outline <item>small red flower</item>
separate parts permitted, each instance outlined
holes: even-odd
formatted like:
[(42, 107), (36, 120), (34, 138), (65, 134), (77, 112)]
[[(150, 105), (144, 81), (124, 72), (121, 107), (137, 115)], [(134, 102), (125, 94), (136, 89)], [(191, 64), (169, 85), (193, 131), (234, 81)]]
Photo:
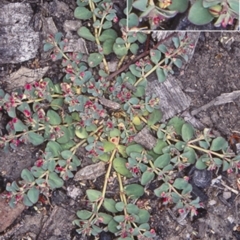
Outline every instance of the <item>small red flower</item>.
[(94, 88), (94, 84), (90, 83), (91, 84), (87, 87), (90, 89), (93, 89)]
[(32, 89), (32, 85), (28, 83), (27, 84), (26, 83), (24, 87), (25, 89), (26, 90), (30, 91)]
[(26, 109), (22, 112), (24, 113), (26, 117), (30, 117), (31, 116), (31, 112), (28, 110)]
[(113, 128), (113, 123), (109, 121), (107, 123), (107, 127), (109, 128)]
[(155, 235), (156, 233), (154, 229), (152, 229), (151, 228), (150, 233)]
[(58, 167), (57, 165), (56, 170), (60, 172), (64, 170), (64, 168), (59, 166)]
[(82, 71), (80, 74), (80, 78), (81, 76), (83, 78), (85, 75), (84, 71), (83, 73)]
[(179, 214), (181, 214), (185, 213), (185, 210), (183, 209), (178, 209)]
[(113, 18), (113, 22), (116, 23), (117, 23), (119, 19), (118, 18), (117, 16)]
[(17, 123), (18, 119), (17, 118), (13, 118), (12, 121), (12, 123)]
[(133, 167), (131, 170), (133, 173), (138, 174), (140, 172), (138, 167)]
[(36, 161), (35, 164), (37, 167), (41, 167), (42, 166), (44, 162), (43, 159), (40, 159)]

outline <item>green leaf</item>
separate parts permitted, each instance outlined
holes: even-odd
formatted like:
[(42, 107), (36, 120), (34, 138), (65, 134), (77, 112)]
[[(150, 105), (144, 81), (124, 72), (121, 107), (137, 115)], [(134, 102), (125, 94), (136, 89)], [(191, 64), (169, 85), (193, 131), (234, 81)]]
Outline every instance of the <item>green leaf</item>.
[(132, 175), (130, 171), (129, 170), (128, 168), (127, 170), (126, 163), (127, 163), (126, 159), (119, 157), (118, 157), (114, 159), (113, 162), (113, 167), (115, 171), (124, 176), (128, 177), (132, 177)]
[(179, 202), (181, 198), (177, 193), (173, 192), (172, 191), (171, 195), (173, 203), (178, 203)]
[(125, 44), (125, 40), (123, 40), (123, 38), (118, 37), (117, 39), (116, 37), (115, 43), (123, 45)]
[(162, 112), (158, 109), (154, 109), (152, 113), (150, 115), (148, 119), (147, 124), (150, 126), (152, 126), (158, 122), (160, 122), (160, 121), (162, 117)]
[(105, 198), (103, 203), (103, 207), (108, 211), (112, 213), (115, 213), (119, 211), (115, 208), (116, 203), (113, 199)]
[(141, 153), (144, 149), (141, 145), (137, 144), (133, 144), (131, 145), (126, 148), (126, 152), (129, 157), (131, 153), (134, 152)]
[(129, 15), (128, 13), (128, 28), (130, 28), (137, 27), (139, 24), (139, 20), (138, 16), (134, 13), (130, 13)]
[(50, 43), (45, 43), (43, 49), (45, 52), (50, 50), (54, 48), (54, 45)]
[(30, 183), (32, 183), (34, 180), (33, 174), (27, 169), (23, 169), (21, 173), (21, 178), (27, 182)]
[(126, 150), (126, 146), (122, 145), (118, 145), (117, 147), (118, 151), (122, 156), (122, 157), (126, 158), (127, 157)]
[(117, 146), (113, 143), (108, 141), (103, 141), (103, 144), (104, 152), (109, 152), (115, 149), (116, 147)]
[(63, 36), (64, 35), (60, 32), (57, 32), (55, 35), (54, 40), (55, 38), (55, 42), (59, 43), (61, 40)]
[(204, 0), (203, 3), (203, 7), (205, 8), (209, 8), (210, 7), (218, 4), (221, 3), (222, 0)]
[(108, 224), (107, 229), (110, 231), (108, 232), (115, 233), (119, 231), (117, 227), (119, 225), (113, 218)]
[(24, 125), (22, 121), (19, 119), (15, 118), (15, 121), (13, 122), (14, 130), (17, 132), (21, 132), (28, 129), (26, 125)]
[(95, 37), (93, 35), (90, 31), (89, 28), (82, 26), (84, 27), (80, 27), (77, 32), (79, 36), (85, 39), (93, 42), (95, 41)]
[(197, 169), (202, 170), (207, 168), (207, 165), (201, 160), (203, 159), (198, 159), (195, 166), (196, 166)]
[(223, 171), (225, 171), (229, 169), (230, 168), (230, 164), (228, 162), (224, 160), (223, 163)]
[(30, 142), (35, 146), (37, 146), (43, 143), (44, 142), (44, 138), (40, 135), (34, 132), (29, 132), (28, 135)]
[(37, 189), (34, 185), (27, 193), (27, 195), (30, 201), (34, 204), (38, 201), (39, 197), (39, 193), (40, 193), (39, 189)]
[(106, 29), (108, 30), (104, 30), (99, 38), (100, 42), (101, 40), (102, 42), (107, 40), (108, 39), (113, 39), (115, 42), (115, 40), (118, 36), (116, 31), (113, 29)]
[(134, 204), (129, 203), (128, 205), (127, 203), (126, 209), (129, 214), (138, 214), (139, 212), (139, 208)]
[(180, 135), (182, 130), (182, 127), (185, 122), (184, 120), (178, 117), (172, 117), (174, 118), (170, 119), (167, 125), (168, 126), (173, 126), (176, 132), (176, 133)]
[(187, 162), (192, 164), (195, 163), (196, 158), (196, 154), (194, 150), (195, 149), (193, 149), (189, 147), (185, 147), (184, 152), (185, 153), (181, 154), (182, 157), (187, 159)]
[(182, 1), (176, 0), (172, 0), (172, 2), (170, 6), (168, 6), (168, 9), (174, 11), (176, 10), (177, 11), (181, 13), (185, 12), (187, 10), (189, 2), (189, 0), (180, 0)]
[(166, 76), (162, 68), (158, 67), (156, 70), (156, 72), (159, 82), (164, 82), (166, 80)]
[(64, 126), (60, 126), (60, 131), (63, 132), (63, 136), (57, 139), (57, 142), (61, 144), (64, 144), (69, 142), (70, 138), (70, 132), (68, 128)]
[(51, 152), (53, 155), (53, 157), (55, 157), (59, 156), (61, 151), (62, 151), (62, 148), (60, 144), (54, 141), (50, 141), (47, 143), (46, 150)]
[(123, 215), (117, 215), (119, 216), (115, 216), (114, 219), (115, 221), (119, 222), (119, 223), (124, 221), (125, 220), (125, 216)]
[(187, 194), (192, 192), (192, 185), (188, 183), (186, 187), (183, 189), (182, 194), (183, 195)]
[(199, 141), (198, 144), (199, 142), (199, 146), (205, 149), (208, 149), (210, 145), (208, 142), (204, 141)]
[(103, 25), (102, 26), (103, 29), (107, 29), (112, 27), (112, 22), (110, 21), (105, 21)]
[(99, 199), (102, 195), (103, 194), (99, 191), (92, 189), (88, 189), (86, 192), (88, 199), (92, 202), (94, 202)]
[(161, 44), (156, 48), (159, 50), (163, 53), (164, 53), (164, 54), (168, 52), (168, 48), (165, 46), (167, 45)]
[(177, 58), (173, 60), (174, 65), (175, 65), (179, 68), (183, 67), (182, 66), (182, 60), (181, 60)]
[(152, 62), (156, 64), (158, 64), (161, 58), (161, 52), (159, 50), (151, 49), (150, 52), (150, 57)]
[(183, 188), (187, 187), (188, 183), (185, 179), (181, 178), (176, 178), (173, 185), (174, 187), (180, 190), (185, 189)]
[(70, 150), (65, 150), (61, 152), (61, 157), (62, 155), (63, 159), (67, 160), (71, 158), (72, 158), (73, 154)]
[(112, 137), (119, 137), (121, 134), (120, 130), (116, 128), (114, 128), (114, 129), (110, 131), (109, 136)]
[(89, 53), (88, 62), (89, 66), (93, 68), (94, 67), (95, 67), (101, 63), (103, 58), (103, 55), (99, 53), (91, 53), (90, 55)]
[(169, 164), (171, 159), (171, 155), (168, 153), (166, 153), (162, 155), (157, 158), (154, 162), (154, 166), (158, 168), (162, 168), (161, 169), (168, 165)]
[(78, 19), (85, 20), (92, 18), (93, 15), (94, 14), (85, 7), (77, 7), (74, 12), (74, 17)]
[(108, 153), (105, 153), (101, 154), (99, 157), (98, 155), (99, 160), (103, 161), (104, 162), (108, 162), (110, 158), (110, 155)]
[(184, 147), (185, 149), (186, 143), (182, 141), (178, 141), (175, 145), (175, 147), (178, 149), (176, 150), (183, 151)]
[(144, 194), (144, 189), (141, 185), (135, 184), (129, 184), (131, 185), (127, 185), (124, 189), (125, 189), (125, 194), (132, 199), (136, 199), (140, 197)]
[(210, 23), (214, 18), (214, 16), (209, 13), (208, 8), (204, 8), (202, 4), (203, 1), (201, 0), (197, 0), (191, 7), (189, 11), (188, 18), (189, 21), (196, 25), (204, 25)]
[(222, 137), (218, 137), (214, 139), (211, 144), (210, 150), (215, 151), (223, 150), (224, 151), (226, 150), (228, 146), (228, 142)]
[(33, 204), (30, 200), (26, 194), (24, 194), (23, 199), (23, 203), (25, 206), (29, 206), (29, 207), (33, 205)]
[(47, 116), (49, 119), (49, 123), (52, 125), (59, 125), (61, 122), (61, 118), (58, 113), (53, 110), (48, 110), (47, 115)]
[(34, 166), (31, 168), (31, 172), (35, 178), (38, 178), (45, 173), (45, 169), (44, 171), (43, 169), (36, 166)]
[(106, 55), (107, 55), (113, 52), (113, 45), (115, 41), (113, 40), (115, 39), (108, 39), (104, 41), (102, 46), (103, 50), (103, 54)]
[[(240, 8), (239, 4), (239, 0), (228, 0), (228, 4), (230, 5), (231, 9), (233, 9), (237, 14), (238, 12), (238, 16), (239, 14)], [(239, 16), (237, 17), (239, 18)]]
[(117, 202), (115, 206), (116, 209), (118, 209), (116, 210), (120, 212), (123, 211), (124, 207), (125, 209), (125, 204), (122, 202)]
[(49, 174), (48, 183), (51, 189), (60, 188), (64, 185), (64, 183), (62, 179), (54, 172), (52, 172)]
[(99, 212), (98, 215), (103, 221), (102, 222), (103, 224), (107, 224), (114, 218), (110, 215), (105, 213)]
[(80, 128), (75, 130), (75, 133), (78, 138), (82, 139), (86, 139), (88, 136), (88, 131), (87, 133), (86, 128), (82, 127)]
[(63, 98), (56, 98), (58, 99), (54, 99), (51, 103), (51, 105), (52, 109), (57, 110), (62, 108), (64, 100), (63, 102)]
[(223, 164), (223, 161), (221, 159), (217, 158), (213, 158), (215, 164), (219, 167)]
[[(172, 40), (176, 49), (177, 48), (180, 46), (180, 39), (177, 37), (173, 37)], [(187, 0), (187, 1), (188, 1), (189, 0)]]
[(141, 224), (149, 222), (150, 216), (149, 212), (147, 210), (143, 209), (139, 209), (138, 217), (140, 218), (136, 221), (138, 224)]
[(141, 97), (143, 97), (145, 95), (145, 91), (146, 87), (144, 86), (137, 86), (135, 93), (134, 91), (134, 96)]
[(169, 188), (169, 184), (165, 183), (163, 183), (160, 187), (154, 190), (154, 192), (157, 197), (161, 197), (161, 194), (164, 193), (168, 192)]
[(78, 218), (83, 219), (81, 220), (86, 220), (90, 218), (93, 213), (89, 211), (85, 210), (79, 210), (81, 211), (77, 211), (77, 213), (76, 213)]
[(142, 12), (144, 12), (147, 8), (147, 6), (148, 0), (137, 0), (133, 2), (132, 6), (137, 9), (141, 11)]
[(153, 180), (155, 176), (154, 172), (150, 171), (146, 170), (148, 171), (146, 171), (142, 174), (141, 181), (141, 185), (145, 185), (149, 183)]
[(138, 68), (135, 64), (131, 64), (129, 67), (129, 69), (133, 75), (137, 77), (141, 77), (142, 75), (140, 68), (139, 70)]
[(116, 55), (120, 57), (127, 55), (128, 51), (127, 47), (123, 44), (119, 44), (115, 43), (113, 45), (113, 50)]
[(185, 142), (187, 142), (192, 139), (195, 133), (195, 131), (192, 125), (188, 123), (184, 123), (186, 124), (183, 124), (181, 132), (182, 138)]
[(147, 34), (141, 32), (137, 32), (137, 38), (140, 43), (145, 43), (145, 42), (147, 38)]
[(48, 167), (47, 168), (49, 172), (54, 172), (55, 168), (56, 168), (56, 164), (55, 160), (49, 160), (47, 163)]
[(162, 150), (164, 147), (168, 146), (168, 145), (165, 141), (158, 139), (156, 144), (154, 148), (153, 147), (153, 151), (157, 154), (162, 154), (163, 153)]
[(131, 44), (130, 49), (130, 51), (133, 53), (131, 54), (137, 55), (139, 47), (138, 44), (135, 43)]

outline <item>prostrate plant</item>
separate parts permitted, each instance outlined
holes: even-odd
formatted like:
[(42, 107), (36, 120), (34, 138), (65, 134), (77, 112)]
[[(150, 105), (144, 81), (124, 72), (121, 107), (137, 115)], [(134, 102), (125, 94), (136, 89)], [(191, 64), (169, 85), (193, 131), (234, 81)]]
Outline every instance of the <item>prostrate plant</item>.
[[(191, 195), (192, 187), (184, 173), (185, 167), (195, 164), (198, 169), (206, 169), (213, 170), (221, 167), (229, 172), (238, 169), (240, 156), (236, 156), (229, 150), (228, 143), (221, 137), (214, 138), (208, 128), (201, 134), (195, 130), (191, 125), (176, 117), (165, 124), (160, 124), (161, 114), (158, 108), (160, 102), (155, 96), (146, 95), (145, 91), (147, 82), (146, 77), (155, 70), (160, 81), (164, 81), (167, 75), (172, 72), (172, 64), (180, 67), (182, 62), (181, 58), (187, 58), (185, 51), (190, 45), (189, 39), (181, 33), (172, 38), (173, 48), (162, 44), (152, 49), (148, 57), (131, 64), (114, 79), (108, 80), (109, 74), (108, 64), (105, 57), (110, 53), (114, 53), (119, 60), (118, 69), (127, 57), (133, 58), (138, 52), (138, 42), (143, 42), (147, 39), (144, 33), (126, 31), (126, 19), (121, 19), (118, 23), (121, 30), (121, 37), (115, 30), (111, 29), (113, 22), (117, 23), (115, 10), (111, 1), (77, 1), (79, 6), (75, 12), (75, 16), (81, 19), (93, 19), (93, 33), (85, 27), (81, 27), (77, 32), (81, 37), (96, 43), (98, 51), (87, 56), (82, 53), (65, 53), (65, 47), (66, 41), (60, 32), (55, 37), (50, 36), (44, 46), (45, 51), (51, 50), (53, 60), (63, 59), (63, 66), (67, 72), (62, 83), (55, 84), (47, 78), (31, 84), (26, 84), (24, 88), (10, 94), (0, 90), (0, 106), (2, 111), (6, 111), (10, 119), (6, 127), (8, 134), (0, 138), (0, 144), (6, 150), (10, 147), (14, 149), (22, 143), (31, 143), (36, 146), (41, 145), (44, 149), (33, 167), (22, 171), (21, 180), (8, 185), (6, 197), (13, 208), (20, 200), (27, 206), (31, 206), (37, 202), (40, 194), (50, 197), (53, 189), (62, 187), (65, 180), (74, 177), (73, 172), (77, 170), (81, 163), (76, 154), (78, 148), (83, 146), (93, 162), (102, 161), (106, 163), (107, 169), (102, 190), (88, 189), (86, 193), (89, 203), (85, 210), (81, 210), (77, 212), (78, 219), (73, 222), (80, 228), (77, 230), (80, 234), (97, 236), (103, 229), (112, 232), (121, 239), (153, 239), (156, 234), (149, 224), (150, 214), (138, 200), (142, 197), (150, 184), (154, 181), (159, 185), (154, 191), (155, 196), (160, 198), (167, 207), (169, 202), (180, 215), (190, 212), (193, 216), (201, 205), (198, 199), (192, 199)], [(151, 129), (156, 139), (155, 147), (150, 150), (134, 142), (136, 135), (145, 127)], [(110, 177), (114, 171), (119, 183), (119, 197), (114, 200), (106, 193)], [(139, 183), (124, 185), (124, 178), (134, 177), (139, 177)], [(98, 66), (103, 62), (103, 69)], [(87, 62), (82, 61), (87, 58)]]
[[(147, 18), (151, 29), (156, 29), (162, 22), (174, 17), (179, 13), (185, 13), (183, 12), (188, 11), (188, 18), (189, 21), (196, 25), (204, 25), (214, 21), (214, 26), (219, 27), (221, 26), (225, 28), (228, 25), (233, 25), (235, 19), (239, 19), (239, 0), (196, 0), (191, 6), (189, 10), (187, 10), (189, 5), (190, 0), (184, 0), (180, 1), (176, 0), (160, 0), (156, 1), (140, 0), (128, 0), (128, 27), (130, 30), (138, 27), (142, 20), (140, 19)], [(136, 11), (141, 11), (139, 17)]]

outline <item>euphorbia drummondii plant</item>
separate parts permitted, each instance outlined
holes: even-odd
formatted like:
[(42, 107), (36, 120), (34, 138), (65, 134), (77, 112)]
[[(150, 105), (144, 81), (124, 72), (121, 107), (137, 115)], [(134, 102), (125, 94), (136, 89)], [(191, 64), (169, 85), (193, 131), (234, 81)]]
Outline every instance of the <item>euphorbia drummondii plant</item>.
[[(171, 207), (179, 214), (197, 214), (196, 209), (202, 206), (198, 199), (192, 199), (192, 185), (188, 182), (189, 177), (185, 176), (184, 169), (189, 166), (194, 165), (199, 169), (207, 169), (214, 172), (220, 168), (229, 172), (238, 171), (240, 156), (236, 156), (230, 149), (227, 142), (223, 137), (214, 137), (209, 129), (205, 129), (203, 133), (197, 131), (188, 123), (179, 118), (175, 117), (165, 123), (160, 124), (162, 114), (159, 109), (159, 100), (156, 96), (145, 93), (148, 76), (155, 71), (160, 82), (165, 81), (168, 74), (173, 72), (173, 65), (181, 67), (183, 59), (187, 59), (186, 51), (191, 45), (190, 40), (185, 33), (173, 35), (171, 45), (159, 44), (150, 50), (147, 57), (135, 60), (138, 53), (138, 43), (146, 42), (146, 34), (138, 32), (126, 32), (126, 19), (120, 19), (118, 23), (120, 35), (111, 27), (112, 22), (116, 23), (116, 14), (110, 1), (78, 1), (78, 7), (75, 12), (75, 17), (82, 19), (93, 19), (93, 32), (82, 26), (78, 31), (79, 35), (87, 40), (96, 43), (97, 52), (93, 52), (86, 56), (82, 53), (65, 53), (66, 40), (60, 32), (54, 36), (50, 35), (44, 46), (44, 51), (50, 51), (53, 60), (63, 59), (62, 63), (66, 74), (62, 82), (55, 84), (48, 77), (33, 83), (27, 83), (23, 88), (11, 93), (0, 90), (0, 110), (7, 113), (10, 120), (6, 125), (7, 134), (0, 137), (0, 144), (7, 152), (8, 148), (16, 149), (21, 144), (31, 143), (35, 146), (41, 145), (42, 149), (38, 159), (32, 167), (22, 171), (20, 180), (7, 184), (5, 197), (13, 208), (20, 200), (27, 206), (31, 206), (37, 202), (40, 194), (50, 197), (53, 190), (62, 187), (65, 181), (74, 176), (74, 172), (81, 168), (81, 160), (77, 155), (77, 149), (81, 147), (85, 149), (86, 155), (94, 162), (101, 161), (105, 163), (107, 169), (102, 189), (89, 189), (85, 192), (88, 199), (88, 205), (77, 212), (77, 218), (73, 223), (78, 226), (77, 231), (82, 234), (98, 236), (103, 229), (113, 233), (120, 239), (154, 239), (156, 235), (155, 230), (150, 228), (150, 217), (153, 212), (146, 210), (140, 199), (147, 197), (145, 193), (150, 183), (155, 181), (153, 193), (165, 207)], [(152, 149), (148, 149), (136, 142), (138, 133), (145, 128), (151, 129), (155, 140)], [(111, 52), (118, 61), (118, 73), (114, 78), (110, 75), (106, 56)], [(119, 195), (114, 197), (107, 192), (109, 185), (109, 179), (114, 176), (118, 179)], [(139, 181), (133, 184), (124, 184), (123, 178), (137, 177)], [(124, 68), (126, 56), (133, 61)]]
[(192, 6), (190, 9), (188, 19), (193, 23), (197, 25), (203, 25), (209, 23), (213, 20), (214, 21), (214, 25), (217, 27), (221, 26), (225, 28), (228, 25), (232, 25), (234, 21), (234, 19), (239, 19), (239, 0), (197, 0)]
[[(209, 23), (213, 21), (215, 26), (217, 27), (221, 26), (225, 28), (227, 25), (231, 25), (234, 23), (234, 19), (239, 19), (239, 0), (198, 0), (194, 1), (190, 8), (188, 9), (190, 2), (189, 0), (184, 0), (180, 1), (176, 0), (160, 0), (156, 1), (140, 0), (128, 0), (128, 25), (129, 29), (136, 27), (140, 24), (142, 18), (147, 18), (151, 29), (155, 29), (160, 26), (162, 22), (166, 21), (171, 18), (174, 18), (178, 13), (182, 13), (188, 11), (188, 20), (196, 25), (204, 25)], [(136, 12), (133, 12), (134, 9), (141, 12), (138, 16)]]

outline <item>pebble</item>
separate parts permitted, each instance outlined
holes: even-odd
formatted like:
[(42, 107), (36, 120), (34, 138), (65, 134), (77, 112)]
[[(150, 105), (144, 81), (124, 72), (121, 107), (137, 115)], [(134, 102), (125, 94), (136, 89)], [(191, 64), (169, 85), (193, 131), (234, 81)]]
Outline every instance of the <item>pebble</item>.
[(212, 206), (216, 204), (217, 203), (216, 200), (210, 200), (209, 203), (210, 206)]
[(227, 200), (227, 199), (231, 198), (231, 192), (227, 191), (224, 191), (223, 194), (223, 198)]
[(235, 220), (233, 216), (231, 215), (227, 217), (228, 220), (231, 224), (234, 223)]
[(77, 197), (82, 196), (82, 193), (81, 189), (75, 186), (71, 186), (73, 185), (67, 187), (67, 195), (73, 199), (76, 199)]

